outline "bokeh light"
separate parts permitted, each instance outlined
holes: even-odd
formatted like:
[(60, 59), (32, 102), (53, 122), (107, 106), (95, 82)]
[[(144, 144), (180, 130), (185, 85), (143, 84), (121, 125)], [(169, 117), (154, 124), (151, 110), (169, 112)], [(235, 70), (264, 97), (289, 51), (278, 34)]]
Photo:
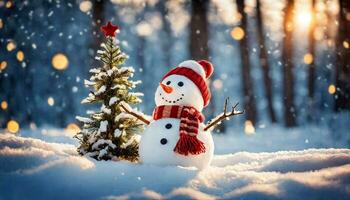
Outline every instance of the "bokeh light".
[(6, 101), (2, 101), (1, 104), (1, 109), (6, 110), (8, 107), (8, 103)]
[(240, 27), (236, 27), (232, 29), (231, 33), (231, 37), (236, 40), (240, 40), (244, 37), (245, 33), (243, 29)]
[(86, 0), (82, 1), (79, 5), (79, 7), (82, 12), (86, 12), (90, 11), (92, 7), (92, 3), (89, 1)]
[(244, 131), (246, 135), (251, 135), (255, 134), (255, 127), (254, 127), (252, 122), (250, 120), (246, 120), (245, 123)]
[(12, 41), (9, 41), (6, 47), (7, 49), (7, 51), (11, 51), (15, 49), (16, 48), (16, 44)]
[(306, 55), (305, 53), (303, 60), (305, 64), (311, 64), (313, 61), (313, 55), (309, 53), (307, 53)]
[(307, 11), (309, 10), (304, 9), (301, 11), (297, 12), (296, 16), (295, 16), (296, 18), (296, 22), (298, 27), (307, 28), (310, 24), (312, 20), (312, 17), (311, 12)]
[(17, 60), (21, 62), (24, 60), (24, 55), (23, 51), (18, 51), (16, 55)]
[(5, 61), (1, 61), (0, 66), (0, 71), (4, 70), (7, 66), (7, 62)]
[(328, 91), (329, 94), (334, 94), (336, 92), (336, 88), (335, 85), (331, 84), (330, 86), (329, 84)]
[(343, 44), (344, 48), (348, 49), (350, 46), (349, 42), (345, 41), (343, 41)]
[(4, 25), (3, 21), (4, 20), (0, 19), (0, 29), (2, 29)]
[(219, 79), (217, 79), (213, 81), (213, 85), (216, 90), (218, 90), (222, 89), (223, 84), (221, 80)]
[(79, 131), (80, 133), (80, 129), (79, 126), (74, 123), (69, 123), (71, 124), (68, 124), (65, 130), (67, 132), (72, 135), (74, 135), (78, 133)]
[(69, 62), (67, 57), (65, 57), (67, 56), (61, 53), (57, 53), (59, 54), (54, 55), (52, 59), (52, 65), (55, 69), (60, 70), (65, 70), (68, 66)]
[(10, 120), (7, 124), (7, 130), (12, 133), (17, 133), (19, 131), (20, 127), (17, 121), (13, 120)]
[(11, 1), (7, 1), (5, 5), (6, 8), (11, 8), (13, 4), (12, 3)]
[(47, 100), (47, 102), (49, 106), (53, 106), (55, 103), (54, 98), (53, 97), (49, 97)]

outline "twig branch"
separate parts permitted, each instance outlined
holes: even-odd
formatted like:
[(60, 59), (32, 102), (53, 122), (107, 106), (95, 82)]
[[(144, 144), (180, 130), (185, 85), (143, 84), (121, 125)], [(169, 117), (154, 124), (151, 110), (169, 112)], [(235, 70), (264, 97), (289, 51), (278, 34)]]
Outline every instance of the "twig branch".
[(230, 98), (226, 98), (224, 106), (224, 112), (220, 115), (213, 119), (215, 119), (215, 120), (211, 122), (211, 121), (205, 126), (204, 131), (206, 131), (211, 128), (211, 127), (216, 126), (222, 122), (223, 120), (233, 116), (242, 114), (245, 112), (243, 111), (237, 111), (235, 110), (239, 103), (236, 103), (232, 108), (231, 112), (227, 112), (227, 107), (229, 99)]
[(122, 104), (120, 105), (123, 110), (127, 113), (135, 117), (141, 121), (148, 125), (149, 123), (150, 125), (150, 121), (145, 118), (141, 115), (128, 109)]

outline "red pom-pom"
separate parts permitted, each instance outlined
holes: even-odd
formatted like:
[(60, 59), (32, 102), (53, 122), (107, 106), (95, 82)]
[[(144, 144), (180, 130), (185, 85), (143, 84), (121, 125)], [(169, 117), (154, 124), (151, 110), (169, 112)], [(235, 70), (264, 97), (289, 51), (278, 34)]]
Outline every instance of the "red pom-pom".
[(206, 78), (209, 78), (212, 74), (214, 70), (213, 66), (209, 61), (205, 60), (201, 60), (197, 62), (204, 68), (206, 74)]

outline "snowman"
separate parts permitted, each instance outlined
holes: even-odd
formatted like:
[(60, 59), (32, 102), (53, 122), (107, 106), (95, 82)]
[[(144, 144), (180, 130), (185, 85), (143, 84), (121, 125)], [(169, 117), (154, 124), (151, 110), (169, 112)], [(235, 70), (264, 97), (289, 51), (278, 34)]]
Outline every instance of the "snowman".
[(162, 79), (155, 93), (155, 101), (156, 107), (153, 112), (152, 120), (150, 121), (130, 109), (123, 107), (125, 111), (135, 116), (148, 125), (145, 130), (141, 138), (139, 148), (140, 161), (145, 164), (168, 165), (177, 165), (187, 167), (196, 167), (200, 169), (207, 167), (210, 163), (213, 157), (214, 151), (214, 144), (211, 133), (212, 129), (223, 120), (235, 115), (244, 113), (235, 111), (236, 103), (231, 112), (226, 112), (227, 99), (225, 103), (224, 112), (206, 125), (204, 123), (204, 117), (202, 113), (203, 108), (207, 106), (210, 101), (211, 95), (209, 88), (206, 82), (213, 72), (213, 67), (211, 63), (205, 60), (198, 61), (188, 60), (181, 63), (176, 67), (169, 71)]

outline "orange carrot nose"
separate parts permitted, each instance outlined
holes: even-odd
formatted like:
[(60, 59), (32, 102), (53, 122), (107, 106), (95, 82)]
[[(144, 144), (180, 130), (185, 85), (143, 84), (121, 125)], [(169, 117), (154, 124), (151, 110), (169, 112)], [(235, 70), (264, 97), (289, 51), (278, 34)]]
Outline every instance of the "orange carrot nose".
[(160, 85), (165, 92), (169, 94), (173, 91), (173, 88), (170, 86), (165, 85), (161, 83), (160, 84)]

